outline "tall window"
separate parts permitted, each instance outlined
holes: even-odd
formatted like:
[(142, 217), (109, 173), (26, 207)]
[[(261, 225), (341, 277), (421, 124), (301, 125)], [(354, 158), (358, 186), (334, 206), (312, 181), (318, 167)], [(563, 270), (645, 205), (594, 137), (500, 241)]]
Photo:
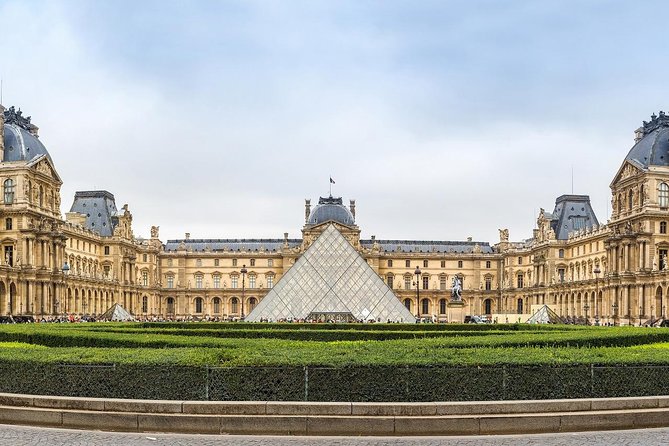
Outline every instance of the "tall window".
[(142, 311), (143, 313), (147, 313), (148, 311), (148, 298), (147, 296), (143, 296), (142, 301)]
[(633, 192), (630, 188), (628, 196), (628, 210), (631, 211), (633, 206)]
[(560, 258), (564, 258), (564, 249), (559, 249), (558, 253), (558, 257)]
[(235, 297), (233, 297), (230, 301), (231, 314), (232, 313), (237, 313), (238, 311), (238, 304), (239, 302), (237, 298)]
[(488, 269), (492, 268), (491, 267), (491, 261), (487, 260), (489, 261), (486, 261), (486, 266), (484, 266)]
[(658, 198), (659, 206), (663, 208), (669, 207), (669, 186), (665, 183), (661, 183), (658, 188)]
[(447, 305), (446, 299), (440, 299), (439, 304), (439, 313), (441, 314), (445, 314)]
[(14, 182), (12, 179), (8, 179), (4, 181), (4, 203), (7, 204), (12, 204), (14, 200)]
[(172, 275), (168, 275), (167, 278), (167, 288), (174, 288), (174, 276)]
[(445, 276), (440, 276), (440, 290), (444, 291), (445, 290), (447, 289), (447, 277)]
[(558, 279), (560, 283), (564, 283), (565, 277), (565, 269), (563, 268), (559, 268), (558, 271)]
[(446, 266), (446, 262), (445, 260), (441, 260), (440, 264), (441, 268), (445, 268)]
[(269, 289), (273, 288), (274, 276), (272, 275), (270, 275), (266, 277), (267, 282), (267, 286)]
[(201, 297), (197, 297), (195, 300), (195, 313), (202, 313), (203, 311), (203, 300)]
[(429, 263), (428, 260), (424, 260), (423, 262), (423, 266), (424, 268), (428, 268)]
[(213, 285), (216, 289), (220, 288), (220, 279), (221, 279), (220, 275), (217, 274), (213, 276)]
[(492, 314), (492, 300), (490, 299), (486, 299), (484, 302), (484, 314), (486, 314), (487, 315)]
[(404, 302), (404, 304), (407, 309), (407, 310), (411, 311), (412, 302), (411, 299), (405, 299)]
[(389, 288), (393, 289), (393, 276), (392, 274), (388, 274), (386, 278), (387, 280), (387, 284)]
[(218, 259), (214, 259), (214, 266), (217, 266), (217, 268), (220, 264), (220, 260)]
[(640, 186), (639, 195), (639, 202), (640, 206), (643, 206), (644, 202), (644, 185), (642, 185)]
[(213, 311), (215, 314), (219, 314), (220, 312), (220, 298), (216, 297), (214, 297), (212, 301), (213, 303)]
[(411, 276), (408, 276), (408, 275), (404, 277), (404, 280), (405, 290), (410, 290), (411, 288)]
[(236, 275), (232, 276), (231, 277), (231, 287), (234, 288), (238, 288), (238, 276)]
[(167, 313), (170, 314), (174, 314), (175, 312), (174, 298), (170, 297), (168, 297), (167, 300)]
[(255, 266), (255, 259), (250, 259), (250, 265), (251, 267)]
[(257, 300), (255, 297), (251, 297), (249, 300), (249, 312), (254, 310), (257, 304)]
[(422, 286), (424, 290), (430, 289), (429, 288), (429, 277), (425, 276), (423, 276), (422, 281)]
[(237, 266), (237, 259), (235, 258), (236, 259), (232, 259), (232, 266), (235, 267)]
[(464, 261), (460, 260), (458, 262), (458, 268), (463, 268), (463, 262)]
[(201, 274), (197, 274), (195, 277), (196, 288), (200, 290), (203, 286), (203, 275)]
[(389, 259), (387, 262), (387, 266), (389, 267), (393, 267), (393, 263), (392, 259)]
[(142, 271), (142, 285), (144, 286), (148, 286), (148, 271)]
[(6, 218), (5, 222), (6, 224), (6, 230), (12, 230), (13, 225), (12, 218)]
[(485, 290), (487, 291), (491, 291), (492, 289), (492, 277), (489, 277), (489, 276), (485, 278)]
[(104, 255), (109, 255), (110, 253), (110, 248), (109, 246), (105, 246), (104, 249)]
[(517, 275), (517, 288), (523, 288), (523, 274), (521, 273)]
[(520, 297), (517, 301), (517, 312), (518, 314), (522, 314), (523, 312), (523, 299), (521, 298)]
[(13, 246), (9, 245), (11, 246), (5, 246), (4, 251), (4, 256), (6, 264), (10, 266), (13, 266)]
[(424, 314), (429, 314), (430, 312), (429, 304), (430, 304), (429, 300), (427, 299), (422, 299), (421, 304), (422, 304), (421, 313)]
[(252, 274), (250, 274), (249, 277), (249, 288), (256, 288), (256, 275)]
[(660, 233), (662, 234), (666, 234), (667, 232), (667, 223), (666, 221), (662, 221), (661, 223), (660, 221)]
[(406, 268), (410, 268), (410, 260), (405, 260), (405, 266)]
[(522, 257), (518, 257), (518, 265), (521, 265), (522, 263)]

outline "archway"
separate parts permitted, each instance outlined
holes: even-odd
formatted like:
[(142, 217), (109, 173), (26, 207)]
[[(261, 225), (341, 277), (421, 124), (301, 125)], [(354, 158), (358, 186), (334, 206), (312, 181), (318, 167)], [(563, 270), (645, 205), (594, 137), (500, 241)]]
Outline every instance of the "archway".
[(492, 299), (488, 298), (484, 300), (484, 314), (487, 315), (491, 315), (492, 313)]
[(11, 281), (9, 288), (9, 306), (11, 314), (15, 315), (19, 314), (23, 309), (19, 307), (19, 303), (17, 300), (17, 294), (16, 285)]

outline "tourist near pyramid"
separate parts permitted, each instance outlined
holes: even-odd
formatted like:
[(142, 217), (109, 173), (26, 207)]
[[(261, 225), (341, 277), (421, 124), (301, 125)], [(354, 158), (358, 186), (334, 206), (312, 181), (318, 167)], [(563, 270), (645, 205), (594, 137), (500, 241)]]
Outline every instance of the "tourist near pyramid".
[(268, 320), (272, 321), (296, 319), (344, 322), (348, 321), (415, 322), (415, 318), (399, 300), (391, 290), (338, 230), (334, 225), (330, 224), (245, 319), (249, 321)]

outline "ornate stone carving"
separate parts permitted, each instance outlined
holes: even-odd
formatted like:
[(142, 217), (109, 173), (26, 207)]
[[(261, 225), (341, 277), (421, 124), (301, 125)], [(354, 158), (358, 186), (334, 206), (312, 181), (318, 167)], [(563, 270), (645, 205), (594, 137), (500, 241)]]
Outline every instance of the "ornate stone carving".
[(508, 242), (509, 238), (509, 233), (508, 229), (504, 228), (506, 229), (499, 229), (500, 242)]
[(159, 226), (151, 226), (150, 234), (151, 232), (151, 238), (159, 238)]

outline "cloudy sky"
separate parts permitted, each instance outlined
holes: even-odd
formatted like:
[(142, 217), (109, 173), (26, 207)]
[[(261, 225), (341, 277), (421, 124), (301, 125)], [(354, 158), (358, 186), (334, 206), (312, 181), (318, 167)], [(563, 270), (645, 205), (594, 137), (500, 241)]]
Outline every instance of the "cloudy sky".
[(336, 180), (332, 194), (357, 201), (357, 220), (366, 238), (373, 234), (382, 239), (498, 240), (497, 228), (509, 228), (513, 241), (530, 237), (540, 206), (551, 211), (557, 196), (573, 192), (579, 194), (589, 194), (600, 221), (607, 221), (610, 182), (633, 142), (633, 131), (654, 112), (669, 109), (669, 41), (666, 37), (669, 2), (663, 1), (326, 1), (52, 1), (0, 0), (0, 75), (3, 80), (3, 105), (16, 105), (33, 118), (63, 180), (63, 213), (69, 210), (75, 190), (105, 189), (115, 194), (117, 205), (130, 204), (136, 235), (148, 236), (151, 224), (161, 226), (161, 239), (181, 238), (188, 231), (194, 238), (281, 237), (284, 232), (298, 238), (304, 221), (304, 199), (327, 195), (330, 175)]

